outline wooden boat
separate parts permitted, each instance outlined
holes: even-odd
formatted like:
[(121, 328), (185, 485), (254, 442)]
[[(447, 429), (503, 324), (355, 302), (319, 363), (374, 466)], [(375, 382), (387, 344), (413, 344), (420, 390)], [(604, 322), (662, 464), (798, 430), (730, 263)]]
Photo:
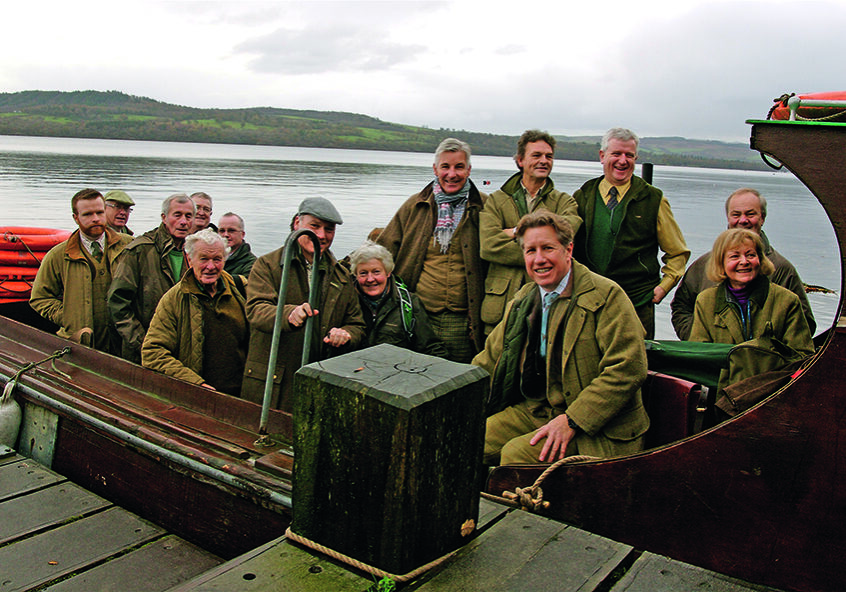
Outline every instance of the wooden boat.
[(285, 442), (291, 440), (291, 416), (271, 410), (267, 426), (275, 445), (269, 448), (256, 444), (261, 409), (258, 405), (170, 378), (87, 347), (80, 346), (8, 317), (14, 317), (49, 330), (25, 302), (0, 304), (0, 346), (0, 379), (4, 384), (20, 370), (67, 348), (67, 353), (22, 373), (14, 394), (23, 407), (23, 423), (17, 451), (31, 457), (87, 489), (135, 513), (224, 558), (234, 557), (282, 535), (290, 521), (292, 452)]
[[(757, 583), (801, 591), (831, 591), (843, 589), (843, 558), (846, 553), (846, 455), (840, 439), (846, 429), (846, 377), (843, 370), (846, 357), (846, 325), (841, 317), (803, 373), (774, 394), (735, 418), (685, 439), (632, 456), (564, 465), (549, 474), (543, 482), (543, 498), (551, 503), (544, 514), (638, 548)], [(753, 121), (751, 147), (775, 159), (796, 175), (818, 198), (836, 230), (841, 252), (846, 248), (846, 204), (842, 189), (846, 181), (846, 125), (777, 121)], [(500, 466), (491, 475), (486, 489), (492, 494), (532, 485), (546, 466)]]

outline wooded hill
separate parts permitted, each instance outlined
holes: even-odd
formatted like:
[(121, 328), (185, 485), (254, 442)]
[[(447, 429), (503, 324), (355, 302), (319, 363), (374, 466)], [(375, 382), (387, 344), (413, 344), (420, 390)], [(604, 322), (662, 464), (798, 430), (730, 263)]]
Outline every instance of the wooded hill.
[[(24, 91), (15, 93), (0, 93), (0, 135), (17, 135), (291, 146), (423, 152), (433, 152), (443, 137), (454, 136), (470, 143), (475, 154), (507, 156), (513, 155), (518, 137), (442, 128), (434, 129), (387, 122), (361, 114), (262, 107), (239, 109), (202, 109), (170, 104), (116, 91)], [(757, 154), (743, 144), (673, 138), (642, 138), (639, 161), (657, 164), (742, 169), (764, 169)], [(598, 157), (599, 137), (557, 137), (556, 159), (595, 161)]]

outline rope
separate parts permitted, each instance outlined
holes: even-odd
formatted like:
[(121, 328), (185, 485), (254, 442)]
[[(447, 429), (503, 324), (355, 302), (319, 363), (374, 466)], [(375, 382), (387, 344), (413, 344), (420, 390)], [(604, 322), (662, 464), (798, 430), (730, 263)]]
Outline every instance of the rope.
[(58, 350), (49, 356), (37, 362), (32, 362), (28, 363), (15, 373), (13, 377), (6, 384), (1, 398), (5, 401), (9, 397), (11, 397), (12, 393), (20, 378), (23, 374), (48, 361), (54, 360), (71, 352), (71, 347), (66, 347), (61, 350)]
[(559, 460), (547, 467), (531, 486), (526, 488), (516, 487), (514, 491), (504, 491), (502, 497), (482, 492), (482, 497), (531, 512), (548, 509), (550, 502), (543, 500), (543, 491), (541, 485), (549, 475), (563, 465), (578, 462), (602, 460), (598, 457), (582, 455), (574, 455)]
[(3, 236), (4, 240), (11, 243), (16, 242), (20, 242), (24, 246), (26, 250), (32, 257), (36, 263), (40, 265), (40, 261), (27, 244), (20, 236), (10, 231), (6, 231)]
[(423, 573), (449, 559), (456, 551), (450, 552), (412, 571), (402, 575), (393, 574), (367, 564), (346, 555), (340, 553), (293, 532), (290, 527), (286, 529), (285, 537), (295, 542), (335, 559), (347, 564), (359, 570), (373, 575), (380, 578), (387, 577), (396, 582), (401, 583), (414, 579)]

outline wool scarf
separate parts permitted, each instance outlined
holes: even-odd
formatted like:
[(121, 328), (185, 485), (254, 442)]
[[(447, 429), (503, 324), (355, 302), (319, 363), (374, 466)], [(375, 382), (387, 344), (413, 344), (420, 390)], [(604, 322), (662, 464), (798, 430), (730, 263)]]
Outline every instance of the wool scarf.
[(470, 187), (469, 181), (455, 194), (447, 194), (443, 192), (437, 180), (435, 180), (433, 186), (434, 199), (438, 207), (438, 217), (434, 231), (434, 235), (440, 246), (441, 253), (447, 253), (453, 235), (461, 219), (466, 208)]

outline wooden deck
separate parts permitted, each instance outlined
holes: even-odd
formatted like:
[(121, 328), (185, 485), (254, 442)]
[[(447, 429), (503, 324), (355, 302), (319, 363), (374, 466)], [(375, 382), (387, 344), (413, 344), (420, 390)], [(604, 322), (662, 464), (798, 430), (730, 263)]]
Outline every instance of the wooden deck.
[[(550, 591), (609, 592), (680, 592), (696, 590), (715, 592), (776, 591), (772, 588), (755, 585), (649, 553), (641, 553), (630, 547), (567, 525), (524, 512), (513, 510), (482, 500), (480, 512), (480, 534), (440, 566), (399, 588), (404, 591), (435, 592), (536, 592)], [(377, 578), (357, 571), (288, 541), (283, 537), (213, 569), (175, 588), (171, 592), (260, 592), (272, 590), (291, 592), (363, 592), (372, 589)]]
[(221, 559), (108, 502), (37, 463), (0, 446), (0, 587), (3, 591), (46, 590), (57, 592), (111, 590), (149, 592), (166, 590), (222, 563)]

